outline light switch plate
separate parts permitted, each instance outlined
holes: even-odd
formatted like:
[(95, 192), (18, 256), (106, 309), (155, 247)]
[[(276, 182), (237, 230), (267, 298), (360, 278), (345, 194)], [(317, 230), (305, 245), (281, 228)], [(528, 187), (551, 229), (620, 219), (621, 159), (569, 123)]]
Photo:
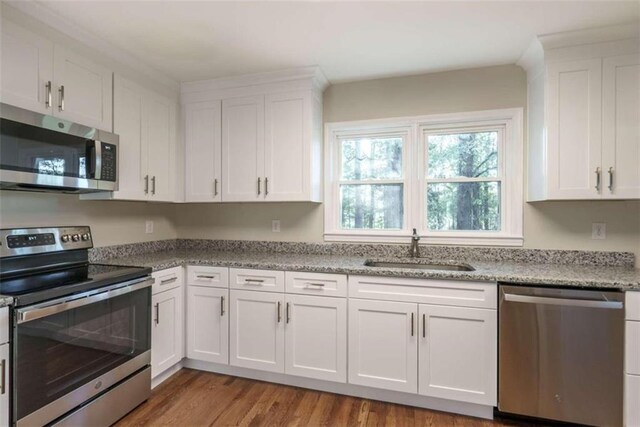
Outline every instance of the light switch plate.
[(602, 240), (606, 239), (606, 223), (592, 223), (592, 239), (597, 240)]
[(150, 234), (152, 234), (154, 229), (154, 222), (149, 220), (145, 221), (145, 233)]
[(281, 231), (280, 224), (280, 220), (272, 220), (272, 232), (279, 232)]

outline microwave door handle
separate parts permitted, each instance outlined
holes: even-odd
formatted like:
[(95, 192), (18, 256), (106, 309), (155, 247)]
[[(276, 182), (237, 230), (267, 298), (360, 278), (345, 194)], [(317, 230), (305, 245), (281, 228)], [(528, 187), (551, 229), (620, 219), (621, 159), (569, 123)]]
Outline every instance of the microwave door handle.
[(95, 147), (95, 172), (94, 179), (98, 180), (101, 179), (102, 175), (101, 171), (102, 167), (102, 144), (100, 141), (96, 140), (94, 141)]

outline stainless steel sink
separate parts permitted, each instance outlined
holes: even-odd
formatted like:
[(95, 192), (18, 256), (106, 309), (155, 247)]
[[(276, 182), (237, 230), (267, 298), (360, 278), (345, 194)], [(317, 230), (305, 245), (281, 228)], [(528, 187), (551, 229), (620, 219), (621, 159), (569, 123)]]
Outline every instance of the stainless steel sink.
[(413, 262), (401, 262), (379, 261), (366, 261), (364, 265), (371, 267), (398, 268), (416, 269), (433, 270), (456, 271), (474, 271), (474, 268), (465, 264), (432, 264)]

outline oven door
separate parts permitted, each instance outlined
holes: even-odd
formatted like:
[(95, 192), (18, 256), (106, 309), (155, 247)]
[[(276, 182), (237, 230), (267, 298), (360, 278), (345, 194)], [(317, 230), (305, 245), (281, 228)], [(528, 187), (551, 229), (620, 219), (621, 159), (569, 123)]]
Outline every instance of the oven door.
[(15, 310), (14, 329), (14, 395), (13, 418), (17, 425), (44, 425), (56, 419), (148, 365), (150, 361), (151, 323), (151, 289), (152, 279), (144, 278), (94, 291)]

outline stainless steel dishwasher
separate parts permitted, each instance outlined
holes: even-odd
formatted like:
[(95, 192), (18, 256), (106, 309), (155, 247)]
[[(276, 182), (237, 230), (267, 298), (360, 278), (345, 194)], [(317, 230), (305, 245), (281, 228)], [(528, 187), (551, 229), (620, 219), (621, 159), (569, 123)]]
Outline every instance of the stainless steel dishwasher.
[(623, 292), (500, 285), (499, 317), (499, 408), (500, 412), (582, 424), (604, 426), (621, 426), (623, 410), (624, 298)]

